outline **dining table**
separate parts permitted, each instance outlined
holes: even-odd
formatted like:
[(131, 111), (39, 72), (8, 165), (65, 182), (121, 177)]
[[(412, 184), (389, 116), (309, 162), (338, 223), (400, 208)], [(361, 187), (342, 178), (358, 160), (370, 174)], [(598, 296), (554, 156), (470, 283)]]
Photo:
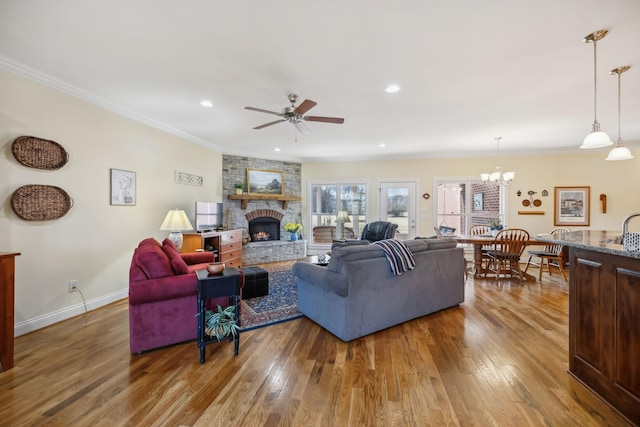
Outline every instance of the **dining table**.
[[(487, 272), (482, 264), (482, 251), (484, 246), (492, 246), (496, 237), (490, 234), (471, 235), (459, 234), (460, 235), (447, 236), (462, 244), (473, 244), (473, 265), (472, 269), (473, 277), (476, 278), (486, 275)], [(533, 245), (544, 246), (548, 244), (530, 237), (525, 243), (526, 246), (535, 246)], [(526, 280), (530, 279), (536, 280), (535, 276), (532, 276), (523, 272), (523, 276)]]

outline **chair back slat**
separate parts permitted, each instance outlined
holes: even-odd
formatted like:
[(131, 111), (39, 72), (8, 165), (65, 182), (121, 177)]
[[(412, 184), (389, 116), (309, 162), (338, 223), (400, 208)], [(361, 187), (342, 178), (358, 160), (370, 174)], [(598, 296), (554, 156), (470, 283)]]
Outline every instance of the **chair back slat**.
[[(549, 244), (545, 246), (544, 251), (553, 254), (557, 257), (562, 251), (564, 245), (558, 244)], [(568, 228), (561, 227), (563, 228), (554, 228), (550, 233), (551, 236), (556, 237), (561, 234), (571, 232)]]
[(520, 257), (525, 249), (526, 244), (530, 237), (529, 233), (525, 229), (510, 228), (504, 229), (497, 234), (494, 240), (494, 250), (503, 254), (507, 254), (514, 257)]
[(481, 235), (490, 234), (491, 231), (490, 226), (486, 225), (474, 225), (470, 228), (469, 233), (471, 235)]

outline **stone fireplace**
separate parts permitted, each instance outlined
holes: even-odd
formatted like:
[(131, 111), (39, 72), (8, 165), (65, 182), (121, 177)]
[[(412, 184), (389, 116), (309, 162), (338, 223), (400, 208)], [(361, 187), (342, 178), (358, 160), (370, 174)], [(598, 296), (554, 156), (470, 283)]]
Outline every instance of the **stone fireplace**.
[(245, 217), (248, 222), (248, 232), (252, 242), (259, 242), (275, 240), (280, 240), (280, 227), (281, 221), (284, 215), (277, 211), (269, 209), (258, 209), (245, 214)]
[(223, 197), (224, 225), (227, 230), (242, 229), (244, 237), (249, 237), (250, 241), (242, 246), (243, 265), (250, 265), (299, 259), (307, 256), (307, 241), (304, 236), (306, 230), (302, 232), (302, 238), (296, 241), (289, 240), (289, 233), (284, 233), (283, 225), (289, 222), (303, 223), (302, 212), (302, 203), (299, 196), (302, 192), (301, 167), (300, 163), (222, 154), (222, 184), (223, 194), (236, 196), (234, 184), (241, 183), (247, 184), (247, 169), (282, 171), (284, 188), (282, 196), (266, 197), (259, 195), (255, 197), (245, 193), (243, 199)]

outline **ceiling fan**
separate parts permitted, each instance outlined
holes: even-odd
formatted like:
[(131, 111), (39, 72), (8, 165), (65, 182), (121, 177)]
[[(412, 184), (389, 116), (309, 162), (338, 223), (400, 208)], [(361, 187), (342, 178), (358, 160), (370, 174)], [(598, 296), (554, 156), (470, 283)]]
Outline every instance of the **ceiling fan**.
[(330, 123), (341, 124), (345, 122), (343, 118), (312, 116), (302, 116), (312, 108), (318, 104), (312, 100), (306, 99), (299, 105), (295, 108), (295, 104), (298, 99), (297, 94), (291, 94), (287, 96), (292, 106), (285, 107), (281, 113), (253, 107), (245, 107), (245, 109), (260, 112), (276, 115), (282, 117), (282, 119), (277, 120), (254, 127), (253, 129), (261, 129), (278, 123), (287, 121), (293, 124), (299, 132), (306, 135), (311, 134), (308, 128), (304, 123), (304, 121), (309, 121)]

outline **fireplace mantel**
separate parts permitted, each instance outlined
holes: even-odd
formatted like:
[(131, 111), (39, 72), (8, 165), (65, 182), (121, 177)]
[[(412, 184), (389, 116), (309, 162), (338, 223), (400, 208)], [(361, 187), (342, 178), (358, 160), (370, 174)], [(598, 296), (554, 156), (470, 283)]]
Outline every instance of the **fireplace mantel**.
[(241, 209), (246, 210), (248, 201), (253, 200), (274, 200), (283, 202), (283, 208), (285, 211), (288, 207), (288, 201), (300, 201), (302, 197), (294, 196), (275, 195), (259, 194), (242, 194), (244, 195), (229, 194), (227, 199), (234, 200), (241, 200)]

